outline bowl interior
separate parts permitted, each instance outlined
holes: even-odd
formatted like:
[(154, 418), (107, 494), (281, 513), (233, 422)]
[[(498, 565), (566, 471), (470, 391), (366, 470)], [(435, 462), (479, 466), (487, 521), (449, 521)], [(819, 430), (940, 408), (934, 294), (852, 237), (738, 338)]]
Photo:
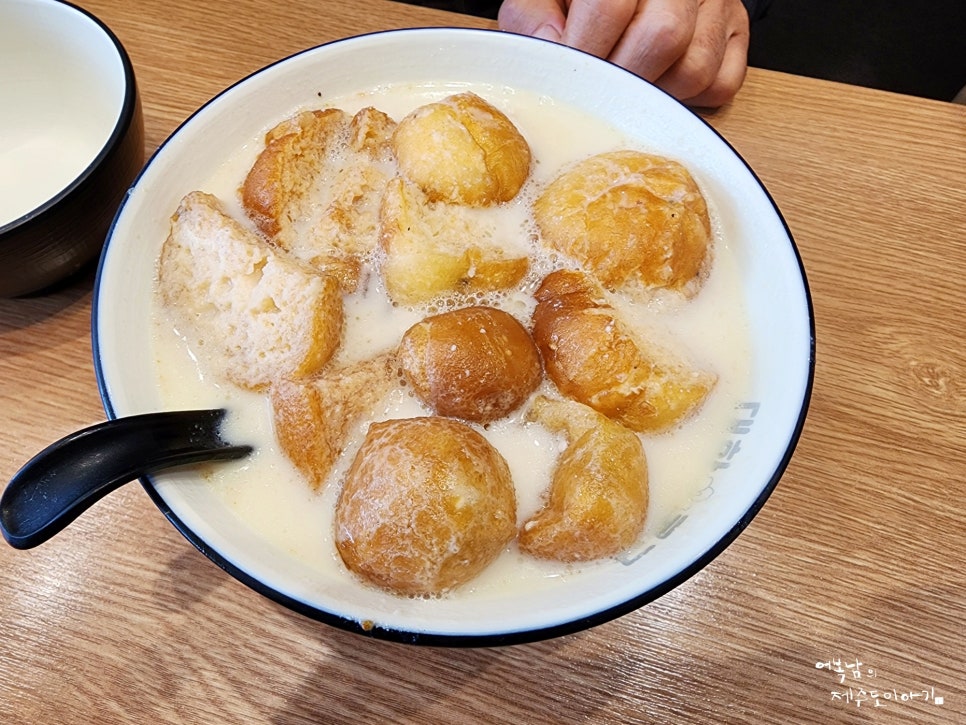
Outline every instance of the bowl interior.
[(396, 83), (481, 84), (527, 91), (604, 118), (628, 137), (684, 162), (717, 205), (736, 244), (750, 329), (750, 387), (738, 408), (715, 469), (690, 506), (630, 554), (572, 577), (558, 577), (535, 587), (479, 599), (418, 601), (373, 593), (361, 601), (358, 591), (339, 580), (320, 580), (318, 574), (250, 531), (189, 471), (156, 476), (147, 488), (164, 512), (199, 548), (242, 581), (290, 607), (345, 628), (362, 631), (375, 621), (375, 635), (426, 643), (488, 644), (524, 641), (580, 629), (638, 607), (690, 577), (725, 547), (759, 509), (784, 470), (800, 431), (810, 389), (813, 360), (811, 311), (804, 275), (794, 244), (769, 195), (735, 152), (699, 118), (662, 92), (615, 66), (558, 45), (504, 33), (449, 29), (391, 31), (344, 40), (301, 53), (263, 70), (224, 92), (188, 120), (162, 147), (146, 167), (117, 216), (102, 257), (95, 298), (94, 340), (98, 378), (108, 416), (115, 417), (163, 409), (152, 356), (151, 295), (157, 255), (167, 233), (170, 215), (184, 194), (202, 186), (231, 155), (297, 108), (319, 106), (319, 98)]
[(9, 0), (0, 6), (0, 101), (0, 134), (5, 142), (0, 147), (0, 229), (30, 214), (58, 195), (86, 170), (109, 141), (120, 117), (126, 91), (125, 68), (114, 41), (93, 18), (74, 7), (52, 0)]

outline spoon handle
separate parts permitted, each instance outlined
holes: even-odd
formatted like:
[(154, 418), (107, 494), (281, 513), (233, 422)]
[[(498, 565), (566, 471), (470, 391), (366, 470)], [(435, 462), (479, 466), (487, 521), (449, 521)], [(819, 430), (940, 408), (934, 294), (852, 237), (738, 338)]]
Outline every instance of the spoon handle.
[(15, 548), (24, 549), (39, 545), (59, 532), (94, 503), (123, 484), (155, 471), (175, 466), (205, 461), (238, 459), (252, 452), (251, 446), (234, 446), (220, 438), (220, 425), (226, 413), (224, 409), (163, 412), (114, 419), (73, 433), (47, 447), (24, 465), (11, 480), (0, 499), (0, 528), (5, 539)]

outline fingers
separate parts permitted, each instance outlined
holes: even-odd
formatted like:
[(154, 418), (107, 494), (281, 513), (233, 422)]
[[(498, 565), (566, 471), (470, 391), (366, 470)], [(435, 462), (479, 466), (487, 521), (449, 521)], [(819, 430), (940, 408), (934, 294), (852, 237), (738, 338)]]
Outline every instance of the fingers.
[(500, 29), (507, 31), (560, 42), (563, 35), (566, 19), (566, 9), (565, 0), (505, 0), (500, 7), (498, 15), (498, 22)]
[(604, 58), (609, 58), (637, 14), (638, 0), (572, 0), (568, 12), (562, 40), (565, 44)]
[(699, 0), (640, 0), (639, 7), (609, 56), (602, 56), (650, 81), (656, 81), (684, 55), (692, 42), (699, 17)]
[(742, 86), (747, 72), (748, 35), (735, 34), (731, 36), (726, 46), (724, 58), (714, 81), (700, 92), (693, 95), (678, 96), (689, 105), (698, 107), (717, 108), (730, 101)]
[(746, 73), (749, 36), (749, 18), (741, 0), (505, 0), (499, 11), (499, 24), (502, 29), (561, 42), (609, 60), (653, 82), (674, 96), (692, 105), (714, 107), (728, 102), (741, 86)]
[(696, 106), (719, 106), (731, 99), (740, 87), (746, 74), (749, 37), (749, 24), (747, 14), (739, 0), (703, 0), (691, 40), (684, 52), (656, 80), (657, 85), (676, 97)]

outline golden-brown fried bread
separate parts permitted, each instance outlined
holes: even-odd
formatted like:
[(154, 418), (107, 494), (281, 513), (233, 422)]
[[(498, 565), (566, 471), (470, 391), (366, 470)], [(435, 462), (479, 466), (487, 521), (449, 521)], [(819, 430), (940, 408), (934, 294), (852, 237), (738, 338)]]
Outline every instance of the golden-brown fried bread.
[(431, 200), (476, 206), (484, 206), (508, 201), (515, 197), (529, 176), (531, 157), (529, 145), (512, 122), (501, 111), (479, 96), (468, 92), (450, 96), (440, 101), (419, 107), (400, 121), (393, 136), (393, 145), (401, 171), (424, 191)]
[(647, 288), (670, 288), (691, 296), (699, 288), (710, 262), (712, 241), (709, 215), (704, 197), (687, 169), (675, 161), (641, 152), (628, 150), (600, 154), (586, 159), (559, 176), (543, 191), (534, 204), (534, 216), (544, 243), (575, 260), (612, 290), (629, 283)]
[(604, 290), (588, 274), (578, 271), (560, 270), (548, 274), (535, 294), (537, 305), (534, 311), (532, 334), (543, 359), (547, 374), (561, 392), (638, 432), (655, 432), (667, 429), (688, 417), (701, 405), (716, 382), (716, 375), (692, 367), (668, 351), (645, 339), (642, 333), (631, 329), (607, 300)]
[(516, 528), (516, 499), (508, 465), (496, 449), (481, 435), (462, 422), (440, 417), (395, 419), (372, 425), (350, 468), (337, 503), (334, 535), (339, 553), (349, 569), (375, 585), (400, 594), (418, 596), (438, 595), (471, 580), (493, 561), (514, 536)]
[(247, 213), (261, 231), (284, 248), (291, 248), (292, 242), (291, 217), (297, 216), (288, 212), (310, 204), (314, 180), (319, 173), (329, 150), (345, 142), (350, 117), (341, 108), (302, 112), (277, 124), (265, 135), (265, 146), (248, 173), (242, 187), (242, 202)]
[(401, 178), (390, 181), (382, 201), (380, 242), (382, 250), (381, 271), (388, 295), (396, 304), (415, 305), (452, 293), (467, 294), (508, 289), (519, 283), (529, 269), (528, 255), (507, 253), (493, 237), (493, 230), (484, 226), (482, 220), (458, 206), (431, 202), (419, 188)]
[(275, 383), (270, 390), (275, 436), (283, 453), (303, 475), (313, 489), (318, 489), (324, 484), (348, 441), (350, 430), (363, 416), (371, 413), (378, 402), (398, 379), (395, 352), (388, 353), (335, 370), (328, 370), (311, 380), (300, 382), (281, 380)]
[(561, 561), (586, 561), (616, 555), (633, 544), (642, 531), (645, 523), (649, 498), (647, 465), (644, 450), (637, 435), (622, 425), (579, 403), (537, 396), (527, 414), (528, 419), (541, 423), (552, 431), (565, 433), (570, 443), (557, 461), (544, 507), (523, 524), (517, 537), (521, 550), (536, 557)]
[(542, 380), (542, 367), (537, 350), (528, 332), (512, 315), (493, 307), (473, 306), (428, 317), (409, 328), (403, 336), (400, 346), (400, 363), (417, 396), (438, 414), (483, 423), (501, 418), (520, 406)]
[(367, 106), (352, 117), (340, 108), (302, 112), (282, 122), (267, 133), (264, 146), (242, 185), (242, 202), (246, 212), (264, 234), (275, 243), (312, 265), (339, 277), (347, 291), (354, 289), (361, 269), (360, 258), (376, 248), (378, 235), (378, 212), (386, 181), (397, 173), (390, 142), (395, 122), (383, 112)]
[(212, 359), (223, 365), (226, 378), (245, 389), (262, 389), (281, 377), (300, 379), (315, 373), (330, 359), (341, 338), (343, 316), (342, 299), (338, 282), (272, 247), (227, 214), (218, 198), (202, 192), (193, 192), (184, 197), (171, 220), (170, 232), (161, 252), (158, 271), (158, 286), (162, 303), (179, 322), (192, 340), (205, 346)]

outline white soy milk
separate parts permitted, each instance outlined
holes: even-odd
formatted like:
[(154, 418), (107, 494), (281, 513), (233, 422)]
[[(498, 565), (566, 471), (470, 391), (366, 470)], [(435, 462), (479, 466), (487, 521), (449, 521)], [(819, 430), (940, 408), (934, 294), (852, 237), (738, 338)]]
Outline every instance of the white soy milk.
[[(371, 421), (431, 414), (404, 387), (392, 391), (370, 418), (358, 422), (341, 461), (322, 492), (313, 492), (279, 450), (274, 438), (270, 407), (265, 396), (242, 391), (211, 377), (205, 364), (159, 310), (155, 338), (158, 376), (169, 407), (228, 407), (231, 413), (224, 432), (231, 441), (255, 444), (256, 452), (245, 461), (213, 467), (208, 475), (212, 488), (235, 514), (261, 536), (320, 575), (353, 578), (342, 563), (333, 543), (334, 509), (342, 479)], [(713, 198), (708, 198), (715, 232), (715, 256), (711, 273), (696, 298), (686, 301), (674, 295), (659, 296), (647, 303), (620, 304), (621, 310), (701, 368), (717, 373), (719, 382), (698, 414), (672, 433), (642, 437), (650, 478), (649, 515), (642, 541), (662, 530), (706, 483), (727, 436), (748, 381), (749, 344), (738, 269), (726, 219), (717, 212)], [(326, 101), (351, 113), (371, 104), (398, 120), (417, 106), (463, 90), (472, 90), (506, 112), (530, 144), (534, 158), (533, 176), (517, 200), (491, 211), (495, 234), (539, 257), (543, 253), (534, 245), (528, 211), (533, 194), (569, 164), (596, 153), (621, 148), (646, 148), (623, 137), (603, 122), (533, 95), (498, 87), (386, 87), (374, 92)], [(526, 405), (509, 417), (477, 429), (500, 451), (509, 465), (517, 491), (519, 522), (529, 518), (540, 506), (556, 460), (567, 441), (537, 425), (521, 421)], [(407, 328), (436, 309), (409, 309), (389, 304), (377, 270), (369, 269), (359, 290), (345, 299), (345, 331), (337, 362), (365, 359), (394, 346)], [(449, 596), (489, 596), (507, 587), (539, 587), (541, 581), (570, 576), (600, 564), (566, 565), (525, 557), (512, 542), (500, 558), (476, 579)], [(237, 219), (245, 219), (236, 192), (262, 146), (261, 132), (221, 168), (204, 190), (219, 196)], [(539, 260), (520, 291), (477, 300), (503, 308), (526, 324), (535, 305), (531, 295), (550, 264)], [(545, 381), (537, 392), (553, 394), (552, 384)]]
[(53, 3), (4, 3), (0, 35), (0, 173), (0, 227), (14, 221), (45, 204), (77, 179), (99, 154), (109, 140), (122, 111), (125, 89), (124, 68), (114, 45), (97, 24), (76, 10)]
[(13, 221), (39, 207), (55, 196), (81, 174), (96, 156), (102, 139), (83, 135), (65, 123), (63, 128), (55, 129), (31, 130), (20, 135), (9, 134), (9, 144), (0, 149), (0, 226)]

